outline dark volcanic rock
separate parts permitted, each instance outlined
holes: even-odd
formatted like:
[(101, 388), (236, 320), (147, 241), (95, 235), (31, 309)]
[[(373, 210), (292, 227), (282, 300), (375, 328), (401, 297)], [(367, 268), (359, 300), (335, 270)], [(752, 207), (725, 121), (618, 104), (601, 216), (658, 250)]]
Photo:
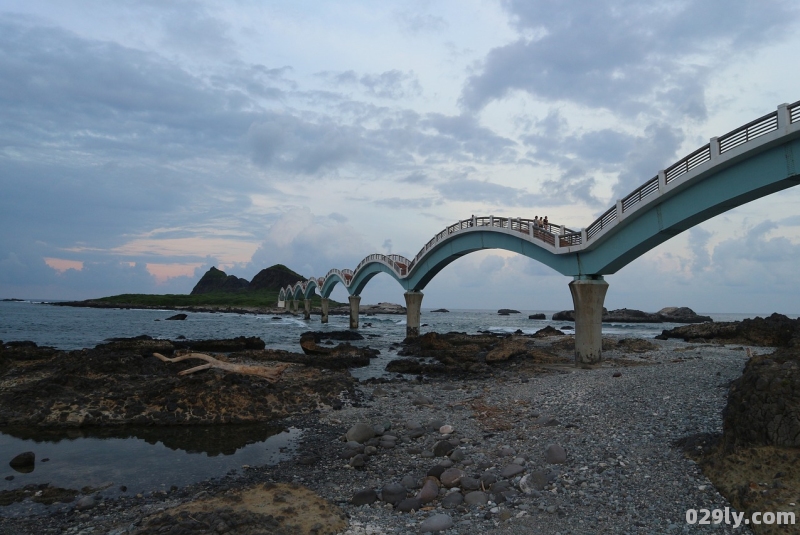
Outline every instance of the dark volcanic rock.
[[(487, 333), (472, 335), (456, 332), (444, 334), (432, 332), (418, 337), (408, 338), (404, 341), (404, 348), (398, 352), (398, 356), (422, 358), (417, 368), (413, 367), (413, 360), (392, 361), (391, 368), (387, 366), (387, 371), (401, 371), (407, 373), (435, 373), (439, 371), (448, 372), (485, 373), (490, 370), (488, 364), (503, 362), (512, 358), (532, 360), (539, 363), (549, 363), (559, 361), (557, 356), (542, 348), (536, 348), (533, 340), (526, 336), (498, 335)], [(438, 366), (431, 365), (428, 359), (438, 360)]]
[(574, 310), (565, 310), (567, 311), (562, 311), (554, 313), (552, 317), (552, 321), (575, 321), (574, 314)]
[(434, 310), (431, 312), (440, 313), (449, 313), (450, 311), (446, 309), (442, 308)]
[(218, 292), (233, 292), (244, 291), (250, 283), (245, 279), (236, 277), (232, 275), (228, 275), (224, 272), (212, 266), (197, 283), (191, 292), (191, 295), (195, 295)]
[(679, 323), (694, 323), (713, 322), (713, 319), (709, 316), (704, 316), (696, 314), (693, 310), (687, 307), (667, 307), (660, 310), (657, 314), (661, 317), (664, 322)]
[(187, 315), (187, 314), (180, 313), (167, 318), (165, 319), (168, 320), (186, 320), (188, 316)]
[(503, 315), (516, 314), (521, 313), (517, 310), (509, 309), (500, 309), (499, 311), (498, 309), (498, 314)]
[(231, 339), (207, 340), (177, 340), (172, 342), (175, 348), (180, 349), (190, 349), (196, 351), (221, 352), (228, 352), (249, 350), (264, 349), (266, 345), (264, 341), (258, 337), (247, 337), (242, 336)]
[(746, 364), (742, 376), (731, 383), (728, 395), (728, 402), (723, 414), (723, 443), (727, 451), (733, 451), (743, 447), (754, 446), (773, 446), (791, 448), (800, 448), (800, 348), (794, 347), (781, 349), (772, 354), (752, 357)]
[(630, 309), (621, 309), (610, 311), (604, 310), (602, 321), (607, 322), (640, 323), (661, 323), (663, 321), (658, 314), (648, 313), (642, 311)]
[(528, 319), (539, 320), (544, 320), (546, 319), (546, 315), (542, 313), (535, 313), (537, 314), (532, 314), (528, 316)]
[[(638, 323), (661, 323), (665, 322), (678, 323), (693, 323), (712, 322), (713, 320), (708, 316), (701, 316), (697, 314), (689, 308), (685, 307), (667, 307), (656, 313), (649, 313), (632, 309), (620, 309), (609, 311), (603, 307), (602, 322), (609, 322)], [(553, 316), (553, 321), (575, 321), (574, 316), (574, 310), (556, 312)]]
[(16, 470), (21, 471), (30, 471), (27, 469), (32, 469), (35, 465), (35, 456), (34, 452), (30, 451), (28, 452), (24, 452), (17, 455), (9, 462), (9, 465)]
[(785, 347), (796, 344), (800, 333), (800, 320), (794, 320), (779, 314), (773, 314), (766, 318), (758, 317), (735, 322), (706, 323), (682, 326), (669, 330), (665, 330), (656, 338), (664, 340), (670, 338), (678, 338), (688, 341), (706, 341), (715, 340), (725, 343), (775, 347)]
[[(173, 425), (265, 422), (315, 410), (320, 406), (338, 404), (341, 391), (353, 391), (354, 380), (347, 373), (294, 366), (285, 371), (278, 382), (272, 384), (262, 377), (230, 373), (212, 369), (182, 376), (177, 373), (204, 363), (195, 359), (168, 364), (152, 356), (154, 339), (133, 341), (128, 340), (77, 351), (55, 351), (44, 349), (40, 359), (15, 360), (12, 355), (0, 378), (6, 385), (0, 393), (0, 427), (36, 426), (41, 428), (134, 425)], [(4, 357), (15, 351), (6, 347), (2, 353)], [(193, 349), (204, 344), (191, 342)], [(172, 353), (165, 348), (159, 352)]]

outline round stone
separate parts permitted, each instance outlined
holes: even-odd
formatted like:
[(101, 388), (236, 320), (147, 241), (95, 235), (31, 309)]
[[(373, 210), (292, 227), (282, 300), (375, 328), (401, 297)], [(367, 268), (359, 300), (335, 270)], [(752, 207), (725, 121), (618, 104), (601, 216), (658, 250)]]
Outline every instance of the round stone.
[(442, 501), (442, 507), (447, 509), (454, 508), (463, 503), (464, 499), (463, 495), (459, 492), (452, 492), (447, 495)]
[(420, 524), (420, 533), (431, 532), (437, 532), (447, 530), (453, 526), (453, 520), (449, 515), (443, 513), (439, 514), (436, 514), (428, 518)]
[(363, 489), (356, 492), (351, 499), (351, 503), (357, 506), (371, 504), (375, 502), (378, 498), (377, 494), (374, 489)]
[(420, 500), (421, 503), (427, 503), (437, 498), (439, 494), (439, 488), (437, 483), (437, 479), (433, 477), (426, 477), (422, 487), (416, 497)]
[(440, 480), (443, 486), (447, 488), (451, 488), (459, 485), (461, 480), (464, 475), (462, 471), (456, 468), (450, 468), (441, 473)]
[(517, 464), (511, 464), (506, 466), (501, 470), (500, 474), (502, 477), (509, 478), (514, 476), (524, 471), (523, 467)]
[(563, 447), (557, 444), (550, 444), (547, 448), (545, 454), (545, 459), (548, 464), (562, 464), (566, 462), (566, 453)]
[(419, 510), (422, 506), (422, 502), (416, 497), (407, 498), (398, 503), (396, 507), (397, 510), (403, 512), (410, 512), (415, 510)]
[(480, 487), (480, 482), (478, 479), (466, 476), (468, 477), (462, 477), (460, 482), (460, 486), (463, 490), (467, 491), (478, 490)]
[(481, 491), (473, 491), (465, 495), (464, 499), (464, 503), (470, 506), (480, 505), (484, 505), (488, 503), (488, 495)]
[(375, 436), (375, 431), (371, 425), (364, 423), (355, 423), (347, 432), (345, 436), (348, 441), (352, 441), (360, 443), (363, 443)]
[(439, 428), (439, 433), (444, 434), (452, 434), (455, 430), (453, 426), (451, 425), (444, 425)]
[(407, 497), (407, 490), (405, 486), (399, 483), (390, 483), (383, 487), (381, 491), (381, 498), (384, 502), (391, 503), (393, 506), (398, 504)]

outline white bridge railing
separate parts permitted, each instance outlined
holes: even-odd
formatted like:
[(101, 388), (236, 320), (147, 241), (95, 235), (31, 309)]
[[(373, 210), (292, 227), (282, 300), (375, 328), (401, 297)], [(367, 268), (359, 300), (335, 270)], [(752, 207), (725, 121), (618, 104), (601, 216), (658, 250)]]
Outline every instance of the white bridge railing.
[[(465, 230), (474, 230), (480, 227), (492, 227), (526, 235), (532, 241), (539, 241), (554, 247), (556, 251), (586, 244), (619, 219), (664, 189), (667, 185), (701, 165), (714, 160), (724, 153), (753, 141), (764, 135), (800, 121), (800, 101), (791, 104), (779, 106), (777, 110), (744, 125), (720, 137), (711, 139), (709, 143), (696, 150), (659, 173), (619, 201), (584, 229), (577, 231), (549, 223), (545, 226), (538, 225), (531, 219), (488, 216), (473, 216), (448, 226), (426, 243), (412, 260), (399, 255), (372, 254), (362, 260), (354, 270), (342, 269), (331, 269), (326, 276), (316, 280), (320, 288), (329, 276), (336, 273), (347, 287), (361, 268), (370, 263), (379, 262), (389, 266), (399, 278), (406, 278), (425, 255), (455, 234)], [(295, 291), (296, 285), (286, 288), (287, 297)], [(304, 291), (308, 281), (299, 281)]]

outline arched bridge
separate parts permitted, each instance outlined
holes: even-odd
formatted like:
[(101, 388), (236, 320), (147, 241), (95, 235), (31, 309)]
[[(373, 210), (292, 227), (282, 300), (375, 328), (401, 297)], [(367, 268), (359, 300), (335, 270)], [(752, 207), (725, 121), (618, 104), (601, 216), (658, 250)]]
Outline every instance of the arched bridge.
[(408, 335), (418, 335), (422, 289), (446, 266), (461, 256), (483, 249), (502, 249), (518, 253), (538, 261), (573, 279), (570, 285), (576, 312), (576, 363), (592, 363), (600, 359), (602, 305), (608, 285), (602, 277), (614, 273), (646, 252), (687, 229), (733, 208), (800, 183), (797, 163), (800, 158), (800, 101), (792, 104), (782, 104), (774, 111), (709, 142), (664, 170), (621, 199), (585, 228), (575, 230), (553, 224), (541, 225), (536, 221), (519, 217), (473, 216), (448, 226), (426, 243), (412, 260), (399, 255), (373, 254), (362, 260), (354, 270), (331, 269), (323, 278), (301, 281), (281, 291), (281, 302), (305, 300), (307, 318), (309, 313), (309, 298), (318, 291), (323, 298), (323, 321), (327, 321), (327, 299), (337, 284), (342, 284), (351, 296), (351, 328), (357, 328), (359, 295), (370, 279), (379, 273), (388, 273), (404, 288), (408, 313)]

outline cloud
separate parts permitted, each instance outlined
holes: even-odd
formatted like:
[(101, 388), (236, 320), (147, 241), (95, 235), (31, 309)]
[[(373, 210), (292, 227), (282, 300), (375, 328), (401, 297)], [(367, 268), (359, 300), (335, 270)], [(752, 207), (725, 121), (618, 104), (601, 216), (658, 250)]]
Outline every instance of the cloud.
[(352, 70), (337, 73), (327, 72), (317, 73), (319, 77), (326, 79), (339, 86), (357, 86), (368, 95), (376, 98), (392, 100), (406, 99), (418, 96), (423, 92), (417, 76), (414, 72), (404, 72), (394, 69), (378, 73), (371, 73), (360, 75)]
[(445, 19), (441, 17), (425, 13), (412, 12), (404, 10), (396, 12), (396, 17), (401, 29), (407, 33), (414, 34), (440, 32), (446, 29), (448, 25)]
[(332, 268), (353, 269), (366, 256), (375, 252), (376, 248), (369, 245), (357, 230), (348, 225), (326, 217), (316, 217), (308, 208), (295, 208), (288, 211), (268, 229), (266, 237), (254, 254), (247, 268), (250, 277), (262, 269), (278, 263), (290, 266), (296, 271), (306, 277), (322, 277)]
[(511, 43), (495, 48), (487, 55), (481, 71), (467, 79), (460, 101), (467, 110), (479, 110), (493, 100), (505, 98), (514, 91), (521, 91), (547, 101), (566, 101), (593, 108), (605, 108), (624, 116), (690, 113), (703, 119), (707, 113), (702, 84), (709, 71), (704, 65), (718, 65), (736, 54), (751, 53), (789, 29), (796, 9), (791, 2), (727, 2), (723, 0), (700, 0), (677, 3), (644, 4), (630, 0), (601, 0), (588, 5), (583, 0), (571, 0), (556, 3), (540, 1), (506, 0), (504, 5), (521, 36)]

